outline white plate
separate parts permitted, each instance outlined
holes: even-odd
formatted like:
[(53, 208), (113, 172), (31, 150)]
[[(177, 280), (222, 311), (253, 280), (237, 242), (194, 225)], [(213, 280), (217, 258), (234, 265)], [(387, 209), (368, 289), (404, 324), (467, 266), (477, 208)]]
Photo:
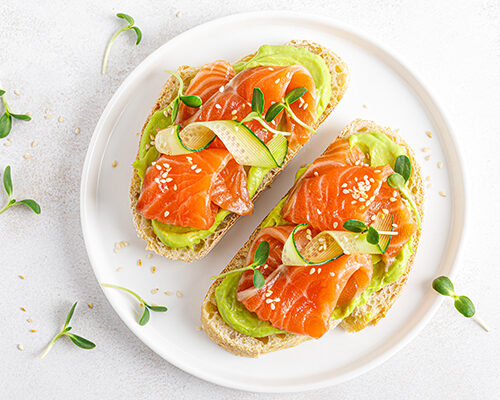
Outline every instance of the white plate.
[[(174, 38), (145, 59), (123, 83), (106, 108), (94, 132), (84, 166), (81, 191), (81, 212), (82, 226), (89, 257), (99, 282), (111, 282), (131, 288), (152, 302), (169, 306), (166, 314), (153, 313), (150, 323), (143, 328), (137, 324), (139, 313), (137, 302), (127, 294), (108, 288), (105, 293), (113, 307), (127, 325), (144, 343), (169, 362), (200, 378), (226, 386), (245, 390), (271, 392), (300, 391), (332, 385), (354, 377), (382, 363), (412, 339), (427, 323), (440, 304), (440, 299), (431, 289), (431, 279), (441, 274), (451, 275), (464, 227), (465, 199), (462, 169), (449, 124), (434, 99), (416, 76), (396, 56), (352, 29), (326, 18), (279, 12), (264, 12), (230, 16), (201, 25)], [(365, 118), (399, 129), (400, 134), (413, 146), (422, 165), (424, 176), (431, 175), (433, 187), (427, 194), (422, 239), (410, 279), (401, 296), (386, 317), (375, 327), (369, 327), (357, 334), (348, 334), (340, 329), (330, 333), (320, 340), (308, 342), (295, 348), (252, 359), (236, 357), (214, 344), (198, 327), (201, 303), (211, 282), (209, 277), (222, 269), (246, 240), (255, 227), (290, 187), (296, 170), (301, 164), (314, 160), (348, 122), (356, 118)], [(170, 261), (157, 256), (147, 259), (144, 242), (136, 237), (129, 209), (128, 187), (139, 139), (139, 132), (167, 76), (165, 69), (175, 70), (180, 64), (199, 65), (219, 59), (233, 61), (256, 50), (261, 44), (281, 44), (295, 38), (316, 41), (331, 49), (343, 58), (350, 68), (351, 82), (343, 100), (319, 131), (256, 204), (256, 213), (240, 220), (206, 258), (193, 264)], [(114, 242), (128, 240), (131, 245), (114, 254)], [(421, 148), (431, 147), (432, 161), (425, 161)], [(443, 160), (444, 167), (438, 170), (436, 163)], [(183, 293), (182, 299), (174, 295), (177, 289)], [(426, 136), (425, 131), (433, 132), (432, 140)], [(118, 167), (112, 168), (112, 160), (118, 160)], [(439, 196), (438, 191), (446, 192), (447, 198)], [(160, 288), (157, 294), (150, 293), (153, 288)], [(151, 266), (156, 266), (157, 272), (152, 275)], [(164, 295), (167, 290), (174, 292), (173, 296)], [(139, 257), (144, 266), (137, 266)]]

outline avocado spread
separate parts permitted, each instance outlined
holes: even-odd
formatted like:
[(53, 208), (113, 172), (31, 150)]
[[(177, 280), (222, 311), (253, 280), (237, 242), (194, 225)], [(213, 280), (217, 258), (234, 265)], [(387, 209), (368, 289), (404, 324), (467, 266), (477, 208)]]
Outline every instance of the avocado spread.
[[(236, 298), (237, 287), (241, 274), (235, 274), (226, 277), (216, 290), (216, 299), (219, 311), (225, 322), (239, 332), (256, 337), (262, 337), (282, 332), (271, 326), (269, 322), (260, 320), (255, 313), (248, 311)], [(364, 305), (372, 294), (398, 279), (406, 271), (408, 260), (413, 252), (411, 238), (402, 249), (388, 269), (379, 255), (372, 255), (373, 269), (372, 278), (368, 286), (362, 294), (354, 299), (344, 307), (335, 309), (332, 315), (332, 319), (344, 318), (351, 314), (356, 307)], [(351, 146), (356, 145), (367, 155), (367, 161), (371, 166), (388, 165), (394, 166), (395, 160), (399, 155), (404, 154), (404, 150), (383, 133), (377, 132), (353, 134), (349, 140)], [(289, 224), (281, 216), (281, 211), (286, 200), (286, 196), (274, 208), (262, 223), (261, 228)], [(296, 180), (304, 173), (307, 167), (303, 167), (297, 172)], [(368, 320), (373, 316), (367, 316)]]
[[(331, 95), (331, 76), (326, 64), (321, 57), (305, 49), (291, 46), (277, 46), (265, 45), (260, 47), (256, 55), (248, 61), (235, 64), (234, 69), (238, 73), (245, 69), (261, 66), (287, 66), (299, 64), (304, 65), (309, 71), (315, 82), (317, 100), (317, 115), (320, 116), (329, 102)], [(219, 209), (214, 224), (207, 230), (164, 224), (152, 219), (153, 231), (164, 244), (172, 248), (182, 248), (187, 247), (192, 248), (214, 232), (227, 215), (231, 214), (228, 210)], [(158, 131), (166, 128), (172, 124), (171, 115), (165, 116), (164, 110), (160, 110), (154, 113), (147, 125), (141, 139), (138, 159), (132, 164), (143, 181), (147, 168), (157, 159), (159, 154), (154, 146), (149, 146), (152, 137), (156, 136)], [(254, 195), (265, 175), (269, 172), (270, 168), (251, 167), (248, 172), (247, 182), (250, 198)]]

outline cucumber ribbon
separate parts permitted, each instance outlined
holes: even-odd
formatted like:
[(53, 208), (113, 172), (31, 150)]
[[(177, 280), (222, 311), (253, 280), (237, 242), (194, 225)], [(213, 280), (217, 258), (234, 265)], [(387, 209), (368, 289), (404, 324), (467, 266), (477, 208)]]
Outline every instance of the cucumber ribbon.
[(310, 231), (306, 233), (308, 242), (300, 252), (296, 242), (296, 233), (307, 228), (308, 224), (305, 223), (297, 225), (285, 242), (282, 252), (282, 263), (285, 265), (295, 266), (322, 265), (330, 262), (345, 254), (384, 254), (388, 247), (392, 236), (396, 234), (393, 230), (393, 215), (380, 212), (371, 226), (379, 231), (380, 237), (378, 244), (369, 244), (364, 234), (345, 231), (322, 231), (312, 239)]
[(236, 120), (219, 120), (217, 121), (195, 122), (189, 124), (181, 130), (179, 125), (173, 125), (158, 132), (155, 138), (155, 147), (161, 153), (169, 155), (177, 155), (193, 153), (206, 149), (218, 136), (238, 164), (242, 165), (269, 168), (273, 168), (282, 166), (286, 157), (288, 149), (288, 141), (285, 136), (277, 134), (266, 144), (247, 127)]

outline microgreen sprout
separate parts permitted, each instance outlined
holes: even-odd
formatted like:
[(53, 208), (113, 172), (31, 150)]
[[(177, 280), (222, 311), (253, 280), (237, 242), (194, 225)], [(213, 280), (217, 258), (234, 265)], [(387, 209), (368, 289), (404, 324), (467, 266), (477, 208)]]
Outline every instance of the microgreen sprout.
[(253, 283), (256, 288), (261, 289), (265, 284), (265, 279), (261, 271), (256, 268), (264, 264), (267, 260), (269, 256), (269, 243), (266, 241), (262, 241), (257, 248), (254, 255), (254, 261), (248, 266), (232, 270), (215, 276), (211, 277), (211, 279), (218, 279), (232, 274), (249, 270), (254, 270)]
[(441, 276), (433, 280), (432, 285), (433, 289), (443, 296), (453, 297), (454, 301), (454, 305), (457, 311), (464, 316), (468, 318), (474, 317), (475, 321), (486, 331), (489, 332), (490, 330), (488, 326), (484, 322), (476, 313), (475, 307), (471, 300), (467, 296), (461, 295), (456, 295), (453, 284), (449, 278), (445, 276)]
[(125, 288), (121, 286), (111, 284), (103, 283), (102, 286), (112, 288), (118, 289), (126, 292), (132, 295), (139, 301), (141, 306), (144, 306), (144, 310), (142, 315), (139, 321), (139, 325), (143, 326), (147, 324), (150, 318), (150, 311), (159, 312), (167, 312), (167, 307), (148, 304), (145, 300), (136, 293), (129, 289)]
[(177, 79), (179, 83), (179, 87), (177, 97), (169, 104), (168, 108), (171, 114), (172, 121), (175, 121), (177, 117), (180, 104), (181, 101), (187, 106), (193, 108), (198, 108), (202, 105), (202, 101), (200, 97), (195, 95), (191, 95), (185, 96), (183, 95), (184, 83), (181, 77), (176, 73), (172, 71), (167, 70), (165, 71), (169, 73)]
[(41, 356), (42, 360), (46, 356), (51, 349), (59, 338), (63, 336), (67, 336), (75, 345), (83, 349), (92, 349), (96, 347), (94, 343), (82, 337), (75, 334), (69, 332), (73, 327), (68, 326), (77, 305), (76, 301), (71, 308), (66, 318), (65, 324), (62, 329), (51, 341)]
[(355, 219), (351, 219), (344, 222), (343, 228), (351, 232), (356, 233), (366, 234), (366, 241), (371, 244), (378, 245), (380, 239), (380, 235), (388, 235), (390, 236), (399, 234), (396, 232), (382, 231), (378, 231), (371, 226), (367, 226), (364, 222)]
[(140, 29), (136, 26), (134, 26), (134, 19), (130, 16), (126, 14), (122, 13), (118, 13), (116, 16), (127, 21), (128, 25), (120, 29), (113, 35), (108, 44), (105, 51), (102, 68), (102, 74), (106, 74), (109, 55), (112, 46), (114, 42), (121, 33), (128, 30), (132, 30), (135, 31), (137, 37), (136, 41), (136, 45), (140, 44), (142, 37), (142, 33)]
[(12, 113), (9, 107), (5, 97), (5, 91), (0, 88), (0, 96), (2, 100), (5, 110), (4, 114), (0, 118), (0, 138), (5, 138), (10, 132), (12, 128), (12, 119), (15, 119), (28, 121), (32, 120), (30, 116), (25, 114), (18, 114)]
[(11, 167), (7, 166), (4, 171), (3, 176), (3, 184), (5, 191), (8, 196), (8, 200), (4, 207), (0, 209), (0, 214), (1, 214), (11, 207), (17, 205), (23, 205), (28, 206), (31, 210), (37, 214), (40, 214), (41, 210), (39, 204), (35, 201), (31, 199), (26, 199), (18, 201), (13, 198), (13, 185), (11, 175)]
[(406, 184), (405, 178), (399, 173), (396, 172), (388, 176), (387, 181), (388, 185), (393, 188), (398, 189), (401, 193), (406, 199), (410, 205), (416, 217), (418, 228), (421, 229), (421, 221), (419, 213), (416, 205), (412, 195)]

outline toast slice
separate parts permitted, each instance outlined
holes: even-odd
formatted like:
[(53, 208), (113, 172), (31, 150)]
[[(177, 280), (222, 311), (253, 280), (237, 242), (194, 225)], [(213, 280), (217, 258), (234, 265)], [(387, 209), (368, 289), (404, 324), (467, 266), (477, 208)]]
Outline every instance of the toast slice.
[[(134, 223), (139, 237), (147, 241), (146, 249), (154, 251), (158, 254), (174, 260), (180, 260), (188, 262), (196, 261), (206, 256), (209, 252), (239, 218), (238, 214), (232, 213), (224, 219), (215, 232), (192, 248), (171, 248), (162, 243), (154, 233), (151, 222), (136, 211), (136, 205), (141, 192), (141, 180), (134, 169), (129, 192)], [(286, 44), (298, 47), (303, 47), (323, 58), (332, 76), (332, 96), (325, 110), (314, 126), (315, 130), (324, 121), (337, 105), (343, 96), (349, 81), (349, 74), (347, 66), (337, 55), (319, 44), (306, 41), (292, 41)], [(152, 115), (157, 111), (166, 107), (176, 97), (178, 89), (178, 82), (171, 77), (165, 84), (156, 103), (142, 128), (142, 135)], [(264, 178), (252, 199), (254, 201), (271, 183), (278, 174), (285, 168), (288, 163), (297, 153), (300, 148), (290, 150), (281, 168), (273, 168)], [(187, 87), (200, 68), (182, 66), (176, 71), (184, 82), (184, 87)], [(256, 53), (243, 57), (240, 61), (250, 60)]]
[[(271, 352), (295, 346), (311, 338), (305, 336), (290, 334), (277, 334), (266, 337), (258, 338), (245, 335), (233, 329), (224, 321), (219, 313), (215, 297), (215, 290), (223, 279), (218, 279), (210, 287), (202, 305), (201, 314), (201, 321), (205, 332), (212, 340), (225, 349), (239, 356), (254, 357)], [(413, 237), (413, 253), (409, 261), (407, 270), (398, 280), (386, 286), (371, 296), (366, 304), (356, 308), (352, 314), (343, 320), (335, 320), (330, 323), (330, 330), (339, 325), (350, 332), (358, 331), (364, 328), (369, 324), (375, 325), (380, 319), (384, 317), (399, 295), (407, 279), (414, 260), (421, 232), (417, 230)], [(421, 171), (411, 148), (389, 128), (379, 126), (373, 122), (359, 119), (350, 123), (337, 138), (346, 138), (355, 133), (377, 131), (384, 133), (405, 149), (406, 155), (410, 158), (413, 170), (409, 184), (409, 188), (414, 197), (419, 214), (423, 218), (424, 189)], [(260, 230), (260, 225), (252, 234), (244, 246), (240, 249), (222, 272), (228, 271), (245, 266), (246, 258), (251, 245)], [(365, 316), (372, 314), (371, 319), (366, 319)]]

